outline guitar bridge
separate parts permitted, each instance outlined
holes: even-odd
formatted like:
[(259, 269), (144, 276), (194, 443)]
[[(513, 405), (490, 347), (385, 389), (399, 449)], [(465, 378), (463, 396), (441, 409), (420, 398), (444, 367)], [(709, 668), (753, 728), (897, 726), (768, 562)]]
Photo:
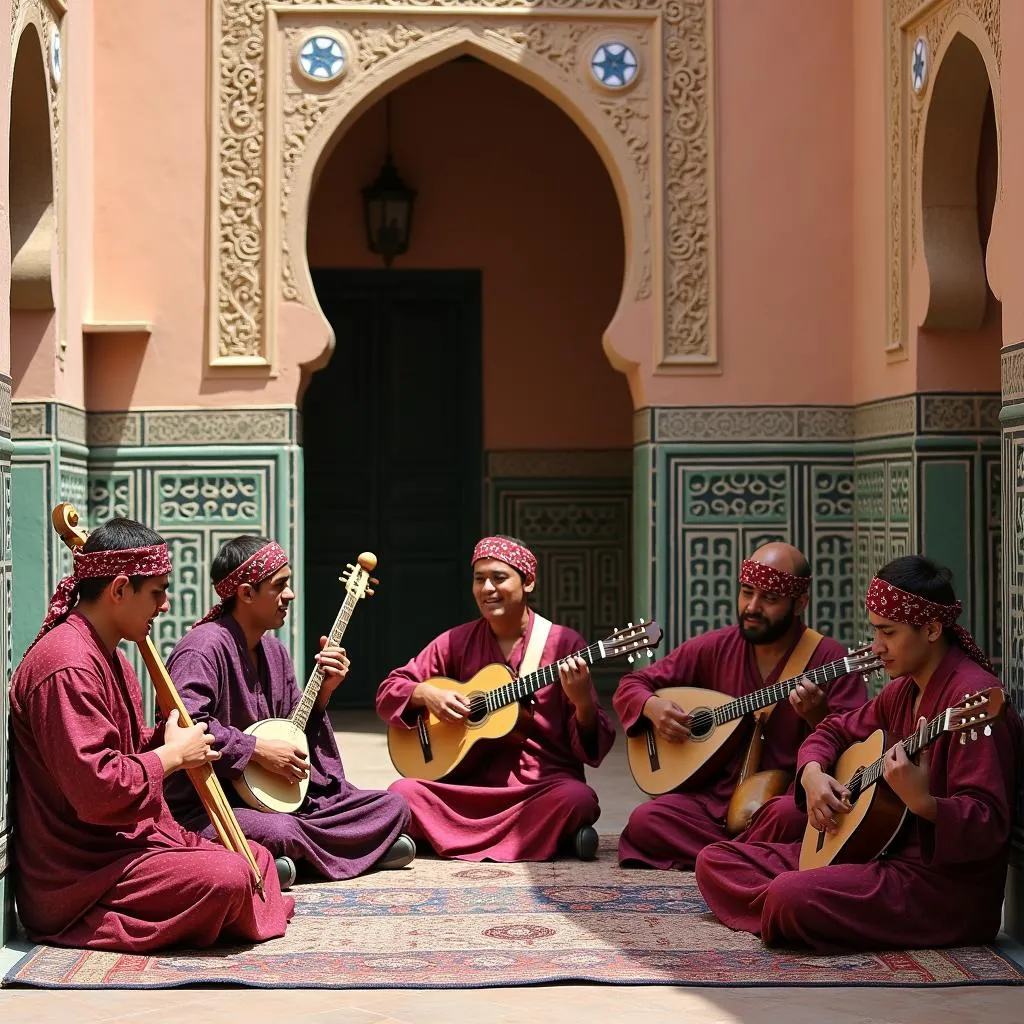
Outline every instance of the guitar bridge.
[(425, 714), (421, 714), (417, 720), (417, 730), (423, 758), (425, 763), (430, 763), (433, 757), (429, 734)]
[(645, 730), (647, 750), (651, 771), (655, 771), (660, 770), (660, 760), (653, 729), (648, 728)]

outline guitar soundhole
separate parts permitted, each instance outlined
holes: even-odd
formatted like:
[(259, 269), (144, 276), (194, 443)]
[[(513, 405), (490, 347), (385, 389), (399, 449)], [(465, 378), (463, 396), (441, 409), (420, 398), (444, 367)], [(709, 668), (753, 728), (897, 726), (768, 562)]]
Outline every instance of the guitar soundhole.
[(478, 725), (487, 717), (488, 712), (485, 695), (480, 694), (470, 695), (470, 712), (468, 718), (469, 725)]
[(710, 735), (714, 728), (714, 718), (712, 712), (707, 709), (698, 709), (692, 712), (690, 726), (692, 740), (699, 741), (705, 739)]

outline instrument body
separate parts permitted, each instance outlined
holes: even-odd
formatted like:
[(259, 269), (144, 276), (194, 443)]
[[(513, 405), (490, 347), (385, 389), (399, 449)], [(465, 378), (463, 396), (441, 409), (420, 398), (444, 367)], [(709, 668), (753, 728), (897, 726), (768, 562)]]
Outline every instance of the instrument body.
[[(255, 763), (248, 764), (240, 777), (232, 781), (238, 793), (250, 807), (267, 812), (293, 813), (301, 806), (307, 794), (309, 782), (308, 776), (294, 782)], [(261, 739), (284, 741), (301, 750), (308, 760), (309, 748), (307, 734), (290, 719), (275, 718), (258, 721), (245, 729), (244, 733)]]
[(801, 679), (808, 678), (822, 687), (844, 674), (874, 671), (881, 663), (867, 645), (852, 651), (843, 658), (739, 697), (700, 687), (667, 687), (656, 690), (654, 695), (672, 702), (692, 716), (690, 739), (680, 743), (669, 742), (656, 734), (649, 722), (637, 733), (627, 736), (627, 758), (632, 776), (641, 790), (653, 796), (673, 791), (693, 781), (698, 771), (708, 765), (739, 731), (750, 731), (752, 714), (786, 699)]
[[(897, 836), (909, 813), (906, 806), (884, 781), (884, 756), (891, 746), (884, 731), (879, 729), (866, 739), (853, 744), (842, 753), (831, 775), (851, 793), (849, 813), (836, 815), (837, 827), (834, 833), (820, 832), (808, 823), (802, 842), (799, 864), (800, 870), (808, 870), (834, 863), (864, 863), (881, 855)], [(983, 726), (985, 736), (991, 733), (990, 723), (1003, 712), (1006, 696), (997, 686), (975, 693), (940, 713), (903, 742), (907, 756), (911, 759), (946, 733), (960, 733), (959, 742), (965, 744), (978, 738), (977, 726)]]
[[(293, 813), (299, 809), (306, 798), (309, 782), (308, 775), (300, 780), (294, 780), (270, 771), (251, 760), (240, 776), (231, 781), (240, 798), (251, 808), (269, 813)], [(305, 728), (320, 692), (324, 676), (323, 668), (318, 664), (311, 673), (296, 707), (288, 719), (272, 718), (253, 723), (243, 731), (260, 739), (285, 741), (301, 751), (309, 761), (309, 746)], [(368, 551), (358, 555), (356, 565), (349, 563), (339, 580), (345, 584), (346, 595), (328, 637), (327, 646), (339, 646), (358, 600), (375, 593), (370, 584), (379, 582), (370, 575), (377, 565), (376, 556)]]
[(729, 835), (738, 835), (748, 827), (753, 816), (761, 806), (769, 800), (786, 792), (793, 778), (792, 773), (781, 769), (767, 769), (756, 772), (739, 782), (729, 803), (726, 816), (726, 829)]
[[(520, 712), (519, 700), (556, 681), (559, 677), (557, 664), (545, 666), (526, 676), (517, 679), (505, 664), (495, 663), (484, 667), (465, 683), (444, 677), (433, 677), (424, 682), (457, 693), (470, 701), (471, 711), (468, 718), (459, 722), (443, 722), (427, 709), (422, 709), (413, 728), (388, 726), (388, 750), (395, 768), (402, 776), (435, 781), (442, 779), (461, 763), (479, 740), (502, 738), (515, 728)], [(641, 620), (637, 626), (631, 625), (569, 657), (581, 657), (592, 664), (605, 658), (626, 655), (631, 659), (645, 650), (650, 657), (663, 632), (656, 622), (645, 623)]]

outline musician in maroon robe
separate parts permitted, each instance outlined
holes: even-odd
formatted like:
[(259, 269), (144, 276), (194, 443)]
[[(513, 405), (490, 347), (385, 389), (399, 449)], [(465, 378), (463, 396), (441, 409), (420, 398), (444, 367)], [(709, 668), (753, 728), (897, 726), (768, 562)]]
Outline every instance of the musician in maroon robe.
[[(584, 859), (595, 858), (599, 839), (593, 827), (600, 813), (597, 796), (585, 781), (584, 765), (598, 766), (614, 743), (614, 727), (599, 703), (586, 662), (569, 656), (587, 645), (574, 630), (552, 623), (538, 665), (559, 664), (560, 682), (546, 686), (524, 701), (516, 730), (503, 738), (480, 741), (443, 782), (403, 778), (390, 787), (408, 801), (413, 817), (411, 832), (417, 842), (426, 842), (440, 856), (475, 861), (538, 861), (552, 859), (561, 847)], [(482, 539), (473, 552), (473, 593), (482, 617), (442, 633), (405, 666), (392, 672), (379, 688), (376, 704), (380, 717), (390, 725), (412, 729), (425, 706), (442, 720), (459, 721), (469, 714), (468, 699), (425, 682), (438, 675), (464, 682), (489, 664), (504, 663), (517, 675), (535, 628), (546, 628), (526, 602), (536, 583), (537, 563), (533, 553), (515, 538), (498, 536)]]
[(294, 903), (282, 896), (270, 854), (257, 844), (251, 847), (264, 878), (265, 900), (258, 895), (248, 859), (179, 827), (162, 796), (165, 776), (217, 760), (204, 724), (182, 728), (174, 711), (163, 729), (151, 730), (143, 725), (140, 684), (117, 644), (123, 639), (143, 643), (156, 616), (168, 609), (166, 594), (171, 564), (166, 545), (156, 533), (128, 519), (115, 519), (94, 531), (74, 560), (74, 575), (61, 580), (41, 630), (14, 675), (10, 692), (15, 825), (16, 892), (19, 914), (33, 939), (68, 946), (139, 954), (172, 945), (207, 946), (219, 940), (259, 941), (283, 935)]
[[(687, 742), (691, 717), (675, 704), (654, 694), (660, 688), (680, 686), (704, 687), (738, 697), (778, 682), (781, 673), (806, 628), (800, 619), (807, 605), (811, 573), (805, 557), (789, 544), (765, 544), (742, 563), (738, 599), (738, 624), (692, 638), (646, 669), (623, 676), (612, 701), (628, 735), (652, 727), (663, 742)], [(716, 761), (680, 789), (651, 799), (635, 808), (619, 841), (619, 858), (621, 865), (690, 870), (699, 851), (707, 845), (727, 838), (725, 819), (747, 748), (742, 730)], [(849, 710), (862, 705), (868, 696), (862, 674), (839, 676), (825, 691), (806, 679), (798, 684), (788, 700), (776, 706), (765, 724), (760, 770), (780, 769), (793, 774), (800, 743), (830, 710)], [(767, 802), (754, 816), (745, 837), (773, 839), (801, 836), (805, 818), (785, 796)], [(827, 636), (821, 640), (805, 667), (813, 669), (846, 656), (846, 650)]]
[[(349, 661), (345, 649), (328, 645), (324, 636), (317, 659), (325, 670), (321, 689), (306, 728), (310, 758), (289, 742), (245, 735), (244, 730), (258, 720), (290, 717), (301, 696), (289, 654), (282, 642), (268, 632), (282, 627), (294, 597), (288, 556), (280, 546), (265, 538), (242, 536), (223, 545), (210, 570), (220, 600), (175, 647), (168, 660), (168, 669), (192, 720), (207, 723), (220, 758), (215, 769), (224, 780), (243, 833), (274, 852), (282, 886), (289, 887), (303, 864), (318, 876), (333, 880), (349, 879), (374, 868), (401, 868), (415, 857), (414, 841), (403, 832), (409, 820), (409, 810), (400, 796), (381, 791), (360, 790), (347, 781), (327, 708), (330, 697), (348, 673)], [(251, 762), (289, 779), (310, 778), (306, 798), (295, 813), (265, 812), (244, 806), (231, 784)], [(178, 820), (208, 835), (212, 828), (193, 790), (171, 779), (167, 797)]]
[(970, 634), (955, 623), (963, 607), (955, 598), (948, 571), (917, 555), (898, 558), (881, 569), (869, 587), (866, 602), (878, 652), (892, 681), (864, 708), (828, 717), (803, 744), (799, 752), (797, 798), (806, 805), (810, 826), (835, 832), (837, 817), (848, 812), (849, 791), (827, 773), (844, 750), (881, 728), (894, 743), (884, 756), (884, 781), (911, 812), (884, 856), (866, 863), (835, 864), (799, 872), (800, 843), (724, 842), (707, 848), (697, 859), (696, 878), (708, 906), (725, 925), (760, 935), (766, 944), (803, 943), (823, 952), (855, 948), (914, 948), (982, 943), (992, 940), (999, 931), (1021, 744), (1022, 723), (1012, 706), (987, 731), (979, 725), (976, 740), (961, 744), (959, 734), (945, 733), (912, 763), (900, 741), (970, 694), (1000, 684)]

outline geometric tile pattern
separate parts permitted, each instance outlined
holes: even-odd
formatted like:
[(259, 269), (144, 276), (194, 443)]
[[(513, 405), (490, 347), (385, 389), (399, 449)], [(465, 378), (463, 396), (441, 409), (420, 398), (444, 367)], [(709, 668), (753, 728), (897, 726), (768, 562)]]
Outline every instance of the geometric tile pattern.
[[(1003, 681), (1018, 710), (1024, 710), (1024, 421), (1024, 407), (1019, 407), (1021, 415), (1017, 422), (1007, 426), (1002, 435), (1002, 505), (1003, 535), (1001, 595), (1002, 599)], [(1024, 850), (1024, 832), (1018, 823), (1017, 832), (1017, 850)], [(1024, 789), (1018, 803), (1018, 822), (1024, 821)]]
[[(588, 642), (600, 639), (627, 622), (651, 618), (651, 611), (631, 601), (632, 575), (630, 546), (632, 485), (629, 475), (602, 479), (490, 478), (487, 483), (489, 496), (487, 532), (513, 535), (527, 543), (538, 558), (538, 578), (532, 604), (550, 620), (577, 630)], [(627, 666), (620, 659), (594, 667), (595, 683), (602, 692), (610, 691)]]
[(849, 457), (798, 457), (792, 452), (741, 457), (673, 451), (667, 444), (657, 452), (660, 476), (655, 514), (658, 553), (656, 588), (659, 609), (669, 608), (667, 651), (688, 637), (734, 623), (739, 565), (760, 544), (778, 540), (794, 544), (808, 556), (814, 575), (807, 620), (824, 633), (851, 643), (854, 594), (854, 513), (852, 464)]
[(0, 947), (6, 941), (9, 922), (13, 919), (12, 912), (13, 895), (10, 891), (8, 871), (8, 851), (11, 823), (10, 819), (9, 704), (8, 692), (11, 673), (12, 618), (11, 469), (11, 378), (0, 374), (0, 628), (3, 634), (0, 646), (0, 749)]

